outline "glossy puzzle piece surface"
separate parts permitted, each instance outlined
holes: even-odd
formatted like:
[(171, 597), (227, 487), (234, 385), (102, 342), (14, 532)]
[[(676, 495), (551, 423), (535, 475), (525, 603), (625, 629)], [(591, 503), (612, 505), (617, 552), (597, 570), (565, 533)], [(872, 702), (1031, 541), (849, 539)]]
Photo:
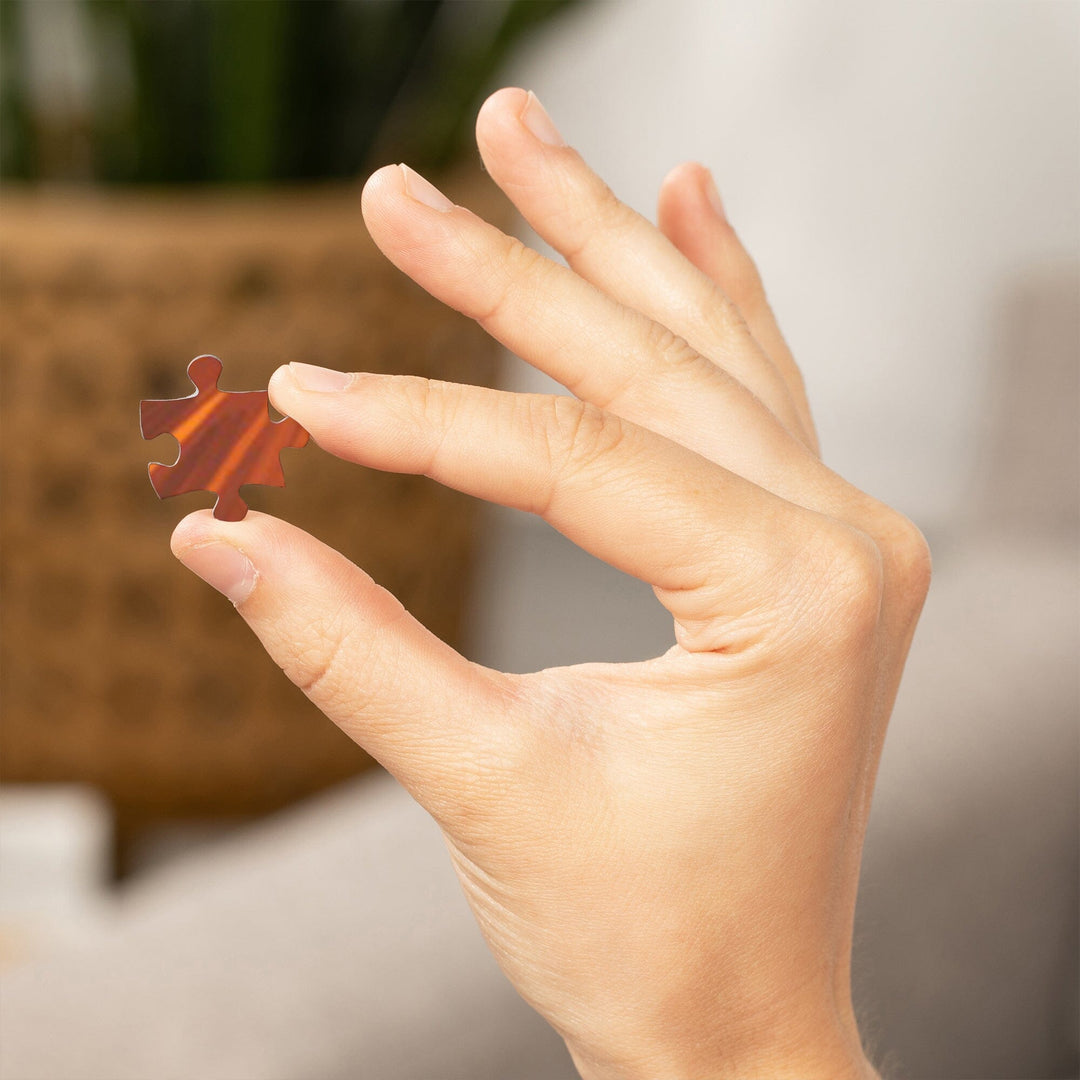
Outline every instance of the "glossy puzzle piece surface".
[(202, 489), (219, 495), (212, 513), (221, 520), (241, 520), (249, 508), (238, 492), (241, 485), (254, 484), (282, 487), (285, 482), (279, 456), (281, 449), (305, 447), (310, 437), (306, 431), (290, 417), (274, 422), (268, 412), (268, 391), (226, 392), (216, 387), (223, 367), (219, 358), (205, 354), (192, 360), (186, 371), (197, 391), (186, 398), (140, 401), (140, 426), (144, 440), (171, 433), (180, 443), (180, 454), (175, 464), (150, 463), (148, 469), (152, 486), (160, 499)]

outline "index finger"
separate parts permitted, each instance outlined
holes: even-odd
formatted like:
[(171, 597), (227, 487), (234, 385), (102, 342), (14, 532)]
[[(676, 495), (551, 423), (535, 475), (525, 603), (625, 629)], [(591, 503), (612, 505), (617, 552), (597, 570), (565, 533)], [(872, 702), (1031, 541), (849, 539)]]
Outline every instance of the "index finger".
[[(833, 520), (792, 504), (674, 442), (577, 399), (554, 395), (520, 394), (404, 376), (358, 374), (336, 393), (309, 389), (314, 375), (304, 364), (277, 369), (269, 384), (274, 405), (301, 423), (323, 448), (345, 459), (376, 468), (423, 474), (471, 495), (538, 514), (580, 546), (614, 566), (655, 586), (676, 621), (694, 622), (695, 634), (680, 637), (686, 648), (712, 648), (744, 616), (790, 600), (811, 539)], [(313, 378), (327, 382), (324, 368)]]

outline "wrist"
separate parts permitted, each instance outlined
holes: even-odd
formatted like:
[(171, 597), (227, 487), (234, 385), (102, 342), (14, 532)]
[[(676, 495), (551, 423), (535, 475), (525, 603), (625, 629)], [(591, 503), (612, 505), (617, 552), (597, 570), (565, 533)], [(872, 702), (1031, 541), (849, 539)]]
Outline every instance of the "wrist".
[(804, 1047), (796, 1054), (764, 1054), (727, 1056), (710, 1062), (694, 1056), (661, 1052), (635, 1062), (606, 1062), (588, 1061), (571, 1051), (572, 1060), (583, 1080), (881, 1080), (880, 1075), (861, 1050), (847, 1052), (831, 1047)]
[[(679, 1037), (661, 1038), (635, 1043), (631, 1052), (623, 1056), (595, 1056), (568, 1043), (569, 1051), (582, 1080), (880, 1080), (880, 1076), (866, 1056), (850, 1009), (844, 1018), (821, 1022), (800, 1034), (781, 1030), (781, 1024), (762, 1025), (759, 1030), (715, 1036), (695, 1037), (683, 1032)], [(628, 1049), (627, 1040), (621, 1040), (623, 1049)]]

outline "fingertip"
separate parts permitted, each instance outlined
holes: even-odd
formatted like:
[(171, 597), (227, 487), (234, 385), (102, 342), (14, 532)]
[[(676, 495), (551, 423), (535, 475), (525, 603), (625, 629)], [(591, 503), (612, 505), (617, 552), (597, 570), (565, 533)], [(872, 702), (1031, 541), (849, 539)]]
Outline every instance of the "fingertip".
[(277, 367), (270, 377), (268, 387), (272, 388), (276, 387), (280, 388), (286, 385), (292, 385), (291, 367), (289, 362)]
[(183, 553), (200, 544), (207, 542), (213, 534), (214, 518), (211, 510), (204, 509), (193, 512), (182, 519), (175, 527), (170, 539), (170, 548), (174, 556), (180, 558)]
[(208, 508), (192, 512), (182, 519), (175, 527), (170, 539), (170, 548), (177, 557), (193, 548), (219, 542), (233, 545), (249, 551), (258, 546), (273, 546), (276, 541), (275, 537), (286, 524), (274, 516), (250, 509), (242, 520), (228, 521), (214, 517), (212, 510)]
[(508, 118), (516, 118), (524, 109), (528, 99), (528, 91), (518, 87), (504, 87), (494, 92), (486, 99), (478, 112), (476, 123), (477, 138), (480, 139), (482, 133), (490, 130), (494, 124)]
[[(514, 87), (501, 90), (489, 97), (477, 117), (476, 132), (477, 144), (486, 168), (501, 187), (515, 189), (523, 185), (534, 186), (537, 182), (539, 170), (564, 167), (546, 160), (545, 150), (567, 150), (567, 143), (544, 106), (533, 92)], [(509, 189), (507, 194), (515, 198)]]
[(676, 219), (681, 216), (708, 214), (722, 221), (726, 218), (711, 171), (699, 162), (689, 161), (675, 166), (665, 177), (661, 184), (658, 199), (658, 215), (661, 221)]
[(366, 221), (369, 214), (377, 211), (380, 204), (388, 195), (402, 195), (405, 191), (405, 180), (401, 166), (397, 164), (389, 164), (378, 169), (368, 177), (361, 191), (361, 211)]
[(669, 191), (678, 191), (688, 186), (700, 190), (704, 178), (710, 176), (709, 170), (699, 162), (693, 161), (687, 161), (676, 165), (667, 174), (661, 184), (660, 192)]
[(698, 162), (690, 161), (676, 166), (666, 176), (659, 191), (657, 207), (657, 223), (660, 230), (689, 260), (726, 290), (726, 262), (731, 256), (732, 245), (738, 246), (738, 242), (719, 196), (711, 171)]
[(367, 197), (391, 184), (399, 191), (403, 190), (404, 180), (400, 164), (392, 163), (383, 166), (374, 171), (368, 178), (363, 187), (361, 194), (362, 198)]
[(288, 408), (282, 407), (294, 399), (295, 382), (289, 364), (283, 364), (276, 369), (271, 376), (268, 383), (268, 392), (270, 401), (273, 406), (285, 415), (291, 415)]

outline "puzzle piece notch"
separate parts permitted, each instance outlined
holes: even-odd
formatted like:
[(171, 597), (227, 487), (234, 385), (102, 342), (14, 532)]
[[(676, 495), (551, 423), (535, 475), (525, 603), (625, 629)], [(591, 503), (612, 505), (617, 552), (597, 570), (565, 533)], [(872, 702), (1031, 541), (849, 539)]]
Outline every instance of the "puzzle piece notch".
[(304, 447), (310, 438), (306, 430), (289, 417), (274, 422), (270, 417), (267, 391), (229, 392), (220, 390), (217, 385), (223, 366), (217, 356), (203, 355), (191, 360), (186, 373), (196, 389), (194, 394), (178, 399), (140, 401), (140, 429), (145, 440), (169, 433), (180, 443), (179, 457), (172, 465), (152, 461), (147, 468), (155, 493), (162, 499), (196, 490), (212, 491), (218, 495), (212, 514), (222, 520), (241, 520), (249, 510), (238, 489), (247, 483), (283, 487), (285, 482), (279, 456), (282, 449)]

